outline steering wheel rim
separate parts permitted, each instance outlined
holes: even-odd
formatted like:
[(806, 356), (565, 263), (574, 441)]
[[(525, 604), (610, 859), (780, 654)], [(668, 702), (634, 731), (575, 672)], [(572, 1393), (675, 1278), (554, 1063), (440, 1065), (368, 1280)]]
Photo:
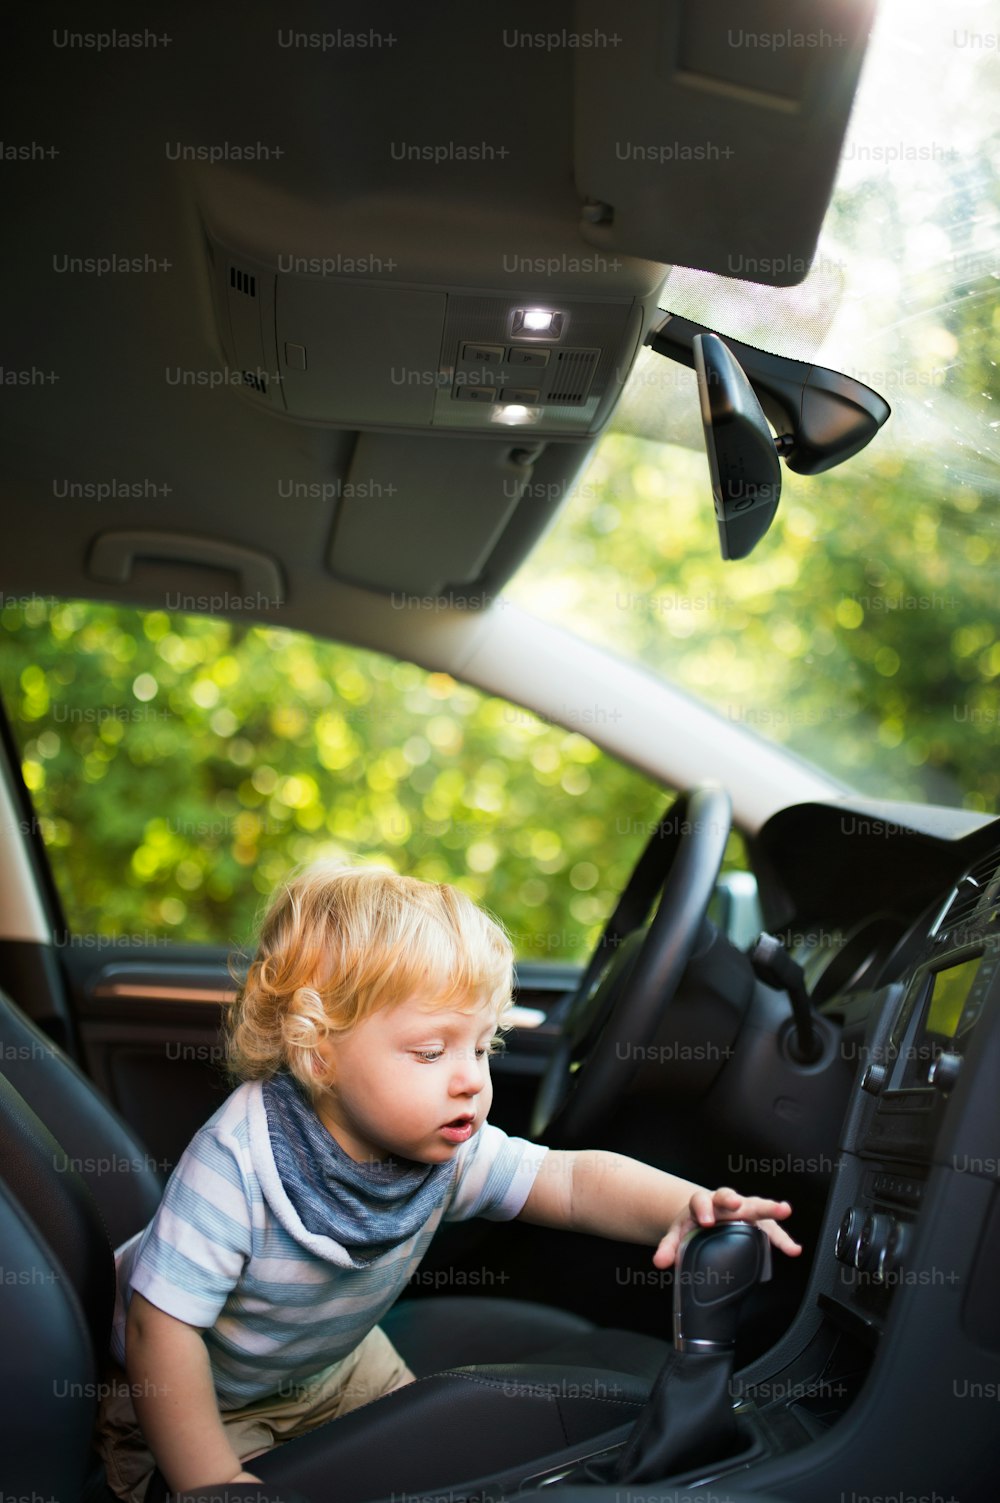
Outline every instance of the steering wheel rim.
[[(702, 784), (679, 795), (650, 837), (589, 960), (577, 991), (561, 1009), (563, 1028), (536, 1096), (529, 1136), (553, 1147), (585, 1147), (639, 1070), (643, 1049), (656, 1036), (690, 959), (716, 885), (731, 827), (731, 802), (724, 788)], [(647, 928), (641, 926), (658, 892), (659, 900)]]

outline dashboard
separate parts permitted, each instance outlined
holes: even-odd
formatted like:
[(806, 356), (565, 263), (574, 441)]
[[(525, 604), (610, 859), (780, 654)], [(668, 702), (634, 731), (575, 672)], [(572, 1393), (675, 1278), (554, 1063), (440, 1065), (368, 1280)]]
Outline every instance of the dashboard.
[[(769, 1487), (804, 1501), (844, 1495), (845, 1478), (856, 1477), (867, 1493), (917, 1494), (948, 1486), (957, 1498), (978, 1498), (982, 1470), (992, 1449), (990, 1416), (976, 1396), (1000, 1394), (1000, 1304), (996, 1278), (1000, 1243), (1000, 823), (982, 823), (978, 829), (882, 841), (839, 892), (861, 894), (854, 907), (841, 903), (835, 924), (796, 915), (800, 956), (821, 994), (824, 977), (839, 974), (840, 986), (827, 985), (819, 1014), (839, 1032), (839, 1055), (851, 1062), (853, 1075), (806, 1294), (794, 1322), (770, 1351), (739, 1373), (741, 1413), (763, 1456), (752, 1468), (755, 1490)], [(808, 856), (814, 867), (813, 896), (830, 891), (830, 870), (839, 860), (834, 843), (814, 842)], [(790, 868), (806, 864), (798, 838), (789, 862), (771, 841), (772, 905)]]
[(1000, 853), (998, 849), (966, 871), (946, 898), (902, 978), (887, 988), (880, 1028), (860, 1078), (861, 1101), (854, 1150), (865, 1162), (862, 1197), (845, 1211), (835, 1236), (835, 1257), (851, 1273), (841, 1278), (837, 1296), (866, 1321), (880, 1325), (892, 1290), (904, 1279), (916, 1221), (951, 1097), (964, 1070), (979, 1026), (995, 993), (1000, 964)]

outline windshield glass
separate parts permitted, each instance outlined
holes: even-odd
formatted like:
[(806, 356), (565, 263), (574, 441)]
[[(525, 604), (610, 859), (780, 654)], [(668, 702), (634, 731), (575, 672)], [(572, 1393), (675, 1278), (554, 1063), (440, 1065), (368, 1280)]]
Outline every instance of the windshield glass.
[(667, 279), (663, 307), (773, 351), (835, 367), (874, 387), (891, 403), (892, 417), (865, 451), (823, 476), (802, 478), (782, 467), (782, 496), (775, 524), (747, 561), (724, 563), (720, 557), (693, 373), (643, 350), (612, 424), (552, 528), (506, 592), (528, 609), (645, 664), (715, 708), (723, 717), (783, 743), (850, 786), (882, 796), (939, 802), (994, 812), (1000, 802), (1000, 767), (993, 751), (999, 712), (1000, 641), (996, 637), (998, 338), (1000, 111), (1000, 37), (995, 6), (968, 2), (942, 7), (933, 0), (882, 0), (847, 135), (837, 185), (811, 272), (800, 286), (779, 290), (753, 284), (749, 268), (734, 264), (732, 279), (676, 268)]

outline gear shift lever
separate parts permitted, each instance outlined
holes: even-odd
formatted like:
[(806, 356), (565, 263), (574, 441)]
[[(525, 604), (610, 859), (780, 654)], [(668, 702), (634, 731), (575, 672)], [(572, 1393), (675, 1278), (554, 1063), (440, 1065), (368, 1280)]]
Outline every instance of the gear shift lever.
[(742, 1301), (756, 1283), (771, 1278), (771, 1247), (765, 1232), (749, 1222), (731, 1221), (690, 1230), (679, 1246), (675, 1267), (673, 1318), (674, 1350), (668, 1357), (613, 1472), (611, 1481), (628, 1483), (661, 1480), (695, 1466), (722, 1459), (738, 1448), (738, 1438), (730, 1387), (737, 1322)]
[(679, 1353), (733, 1352), (739, 1313), (744, 1297), (757, 1282), (769, 1281), (772, 1275), (771, 1244), (763, 1230), (747, 1221), (720, 1222), (709, 1228), (692, 1228), (680, 1243), (676, 1260), (673, 1299), (673, 1341)]

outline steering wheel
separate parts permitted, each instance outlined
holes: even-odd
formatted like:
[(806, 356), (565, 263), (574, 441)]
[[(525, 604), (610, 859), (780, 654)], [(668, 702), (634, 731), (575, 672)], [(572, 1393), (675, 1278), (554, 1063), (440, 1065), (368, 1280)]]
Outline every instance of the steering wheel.
[[(552, 1147), (585, 1147), (632, 1080), (643, 1058), (643, 1049), (655, 1038), (690, 959), (715, 888), (731, 826), (731, 802), (725, 790), (703, 784), (680, 795), (656, 827), (630, 877), (586, 967), (577, 991), (557, 1009), (562, 1030), (536, 1097), (529, 1136)], [(642, 927), (658, 893), (659, 901), (650, 923)]]

